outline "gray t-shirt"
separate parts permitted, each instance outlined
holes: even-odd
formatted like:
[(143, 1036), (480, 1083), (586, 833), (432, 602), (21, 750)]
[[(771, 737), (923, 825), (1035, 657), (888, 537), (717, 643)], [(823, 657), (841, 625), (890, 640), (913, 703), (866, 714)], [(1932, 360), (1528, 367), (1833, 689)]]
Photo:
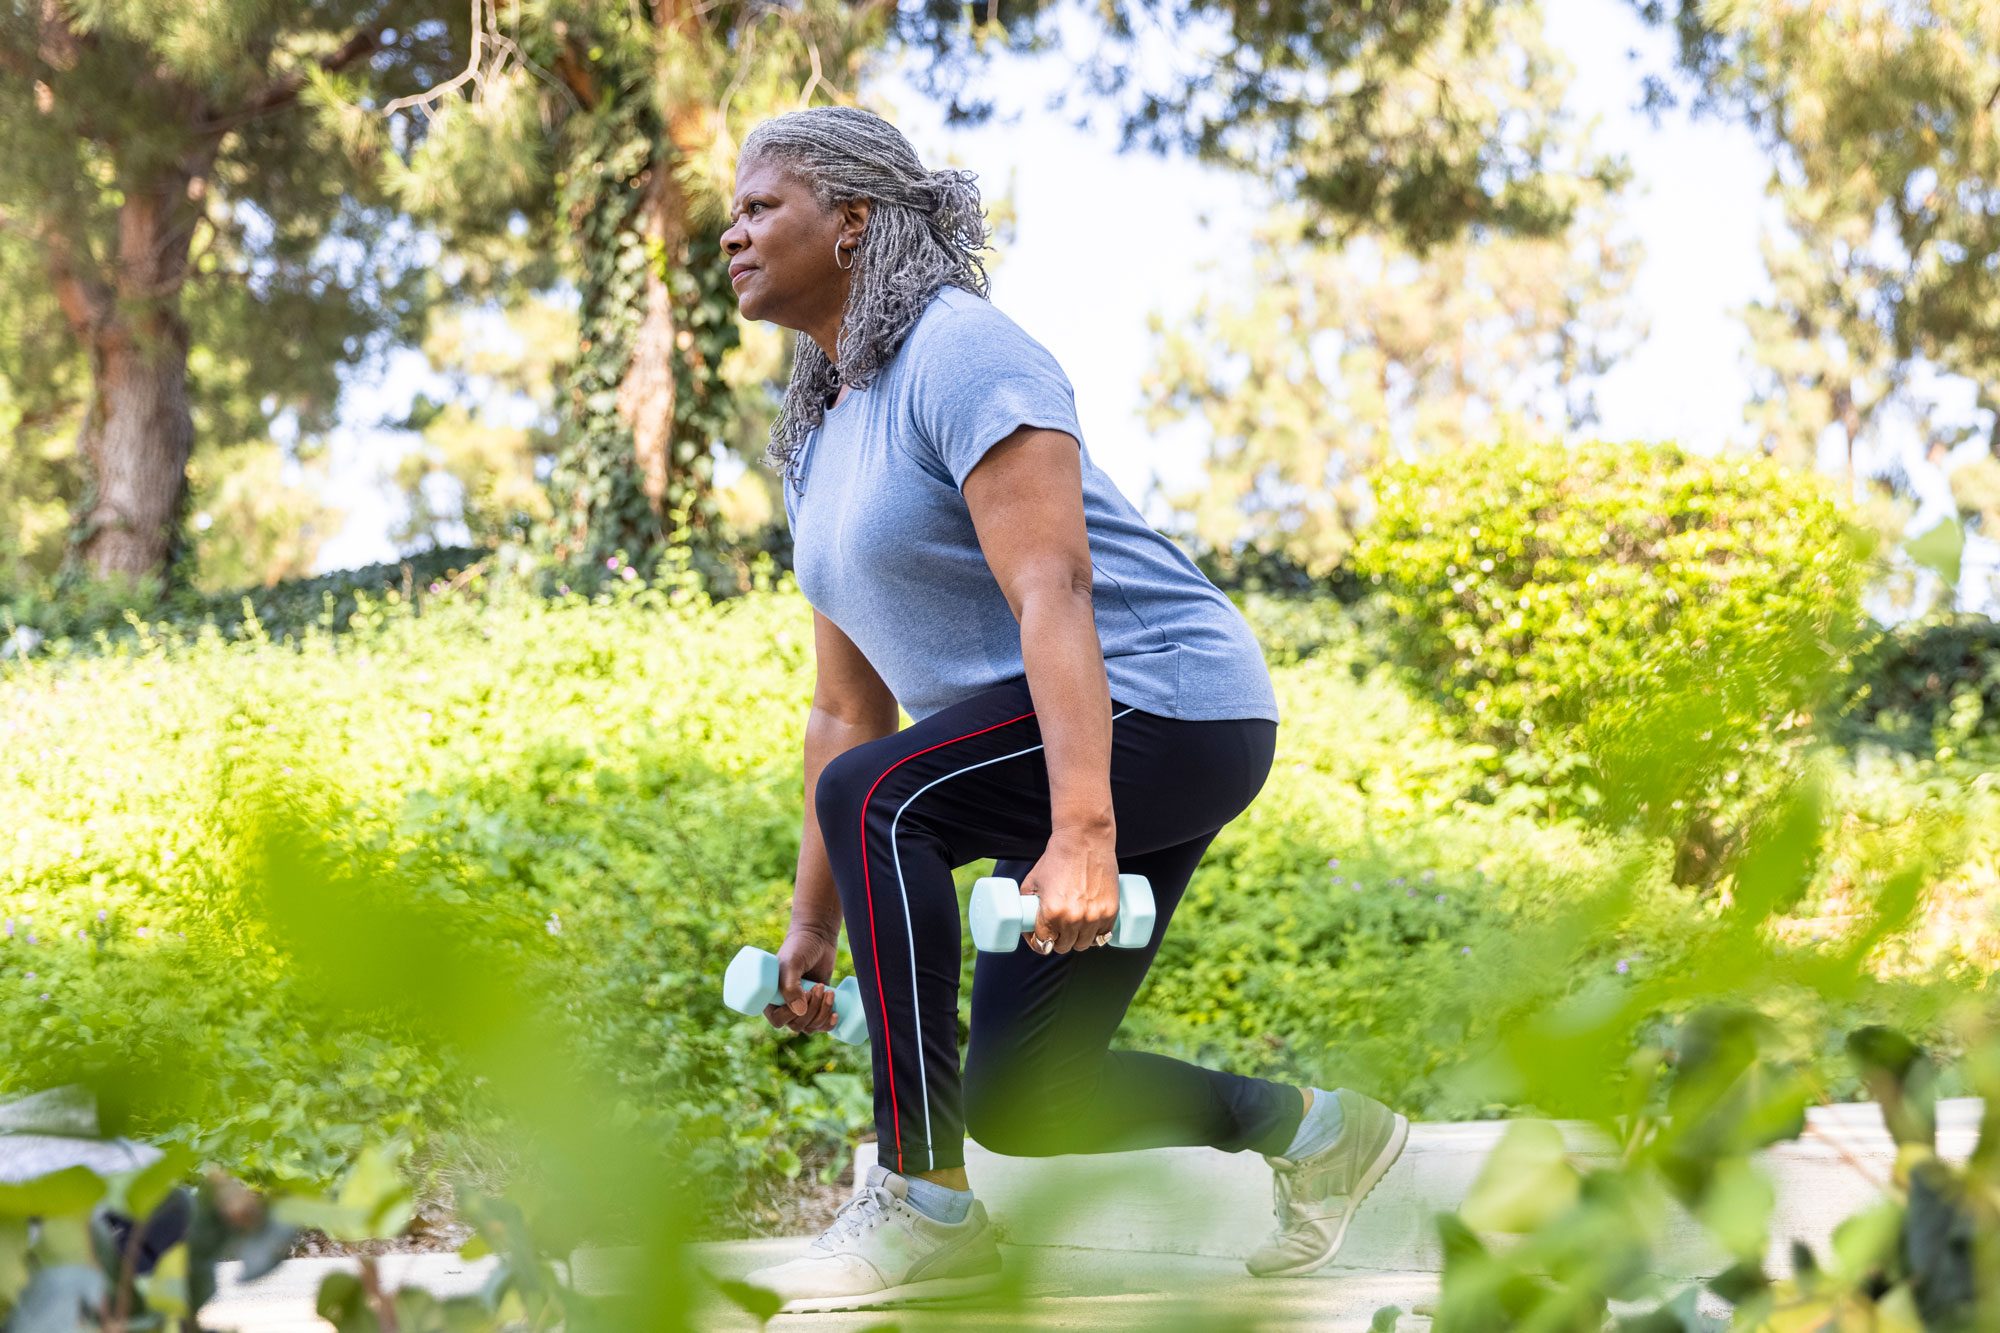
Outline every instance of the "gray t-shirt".
[(1025, 673), (1018, 622), (987, 562), (960, 487), (987, 450), (1024, 425), (1062, 430), (1078, 440), (1095, 617), (1112, 697), (1156, 714), (1191, 720), (1280, 717), (1261, 647), (1240, 612), (1173, 541), (1153, 529), (1083, 448), (1071, 384), (1052, 355), (988, 300), (957, 286), (940, 287), (896, 353), (866, 389), (852, 389), (802, 443), (803, 492), (784, 486), (796, 578), (807, 599), (854, 641), (913, 720)]

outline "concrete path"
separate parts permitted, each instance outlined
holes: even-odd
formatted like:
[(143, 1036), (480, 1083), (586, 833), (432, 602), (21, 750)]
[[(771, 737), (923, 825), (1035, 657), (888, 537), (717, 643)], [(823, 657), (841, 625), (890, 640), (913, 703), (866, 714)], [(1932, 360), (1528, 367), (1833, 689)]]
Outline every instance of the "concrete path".
[[(1098, 1157), (1005, 1159), (968, 1144), (968, 1170), (982, 1199), (1002, 1227), (1010, 1287), (998, 1300), (843, 1314), (780, 1317), (773, 1327), (827, 1330), (874, 1328), (1202, 1328), (1362, 1330), (1383, 1306), (1401, 1306), (1400, 1329), (1427, 1329), (1441, 1260), (1432, 1216), (1459, 1207), (1503, 1123), (1415, 1125), (1404, 1154), (1357, 1215), (1337, 1266), (1306, 1278), (1272, 1281), (1249, 1278), (1241, 1261), (1272, 1229), (1269, 1171), (1257, 1156), (1178, 1148)], [(1788, 1273), (1790, 1243), (1799, 1238), (1824, 1254), (1832, 1226), (1878, 1199), (1895, 1157), (1877, 1107), (1864, 1104), (1813, 1109), (1805, 1136), (1764, 1153), (1759, 1161), (1777, 1189), (1769, 1268)], [(324, 1273), (354, 1260), (295, 1260), (252, 1285), (234, 1282), (235, 1265), (224, 1265), (219, 1298), (202, 1312), (206, 1327), (260, 1333), (319, 1333), (332, 1327), (313, 1314), (313, 1296)], [(494, 1260), (466, 1261), (447, 1255), (388, 1255), (381, 1262), (386, 1286), (415, 1282), (441, 1295), (478, 1290)], [(1690, 1218), (1673, 1217), (1657, 1258), (1669, 1290), (1720, 1270), (1727, 1262)], [(698, 1247), (701, 1266), (726, 1279), (798, 1253), (806, 1238), (780, 1238)], [(1976, 1136), (1980, 1105), (1973, 1098), (1939, 1103), (1939, 1147), (1947, 1159), (1964, 1160)], [(1587, 1126), (1561, 1124), (1572, 1157), (1584, 1166), (1607, 1152)], [(755, 1328), (755, 1320), (717, 1298), (702, 1313), (702, 1327)], [(577, 1255), (581, 1287), (603, 1289), (591, 1272), (615, 1272), (615, 1254)], [(875, 1160), (874, 1144), (856, 1153), (857, 1175)]]
[[(1403, 1330), (1427, 1329), (1430, 1321), (1411, 1312), (1435, 1298), (1436, 1274), (1363, 1272), (1333, 1269), (1302, 1279), (1263, 1281), (1250, 1278), (1236, 1261), (1104, 1250), (1005, 1246), (1008, 1286), (979, 1301), (940, 1302), (882, 1310), (777, 1317), (768, 1327), (838, 1333), (887, 1325), (904, 1329), (1147, 1329), (1366, 1330), (1380, 1307), (1399, 1304), (1406, 1316), (1396, 1327)], [(350, 1259), (292, 1260), (256, 1283), (242, 1285), (230, 1278), (203, 1314), (204, 1328), (251, 1333), (324, 1333), (333, 1327), (313, 1313), (314, 1294), (327, 1271), (356, 1267)], [(380, 1260), (386, 1287), (413, 1282), (441, 1295), (476, 1291), (495, 1261), (464, 1261), (448, 1255), (397, 1255)], [(778, 1238), (698, 1247), (697, 1263), (719, 1278), (738, 1278), (758, 1267), (795, 1256), (804, 1238)], [(706, 1330), (755, 1330), (757, 1321), (716, 1294), (703, 1298), (696, 1323)]]

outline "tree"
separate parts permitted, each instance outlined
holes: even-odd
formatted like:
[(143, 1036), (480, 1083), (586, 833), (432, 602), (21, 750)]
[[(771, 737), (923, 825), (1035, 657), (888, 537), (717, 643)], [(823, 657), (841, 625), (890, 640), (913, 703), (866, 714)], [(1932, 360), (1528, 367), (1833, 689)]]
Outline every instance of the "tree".
[(1763, 451), (1805, 467), (1813, 465), (1823, 433), (1837, 428), (1847, 469), (1853, 474), (1858, 441), (1900, 378), (1902, 367), (1875, 312), (1876, 298), (1886, 277), (1869, 246), (1870, 210), (1808, 186), (1788, 186), (1774, 174), (1771, 188), (1784, 205), (1785, 228), (1765, 235), (1761, 243), (1774, 294), (1768, 299), (1750, 302), (1742, 309), (1757, 369), (1747, 412)]
[[(424, 341), (425, 354), (451, 381), (454, 391), (442, 402), (420, 397), (406, 426), (421, 430), (421, 443), (398, 462), (394, 475), (408, 514), (391, 536), (401, 546), (470, 544), (483, 547), (527, 540), (536, 524), (547, 521), (550, 510), (540, 474), (553, 458), (556, 444), (552, 415), (556, 371), (577, 343), (575, 313), (537, 292), (520, 292), (513, 305), (497, 313), (463, 305), (435, 311)], [(450, 504), (437, 502), (438, 481), (456, 496)]]
[(423, 299), (428, 277), (407, 263), (369, 155), (343, 151), (330, 108), (370, 87), (390, 94), (423, 86), (463, 36), (415, 0), (344, 0), (276, 7), (250, 0), (13, 0), (0, 14), (0, 240), (0, 323), (53, 333), (44, 343), (7, 343), (3, 373), (23, 431), (73, 430), (77, 493), (66, 558), (94, 576), (161, 579), (176, 565), (187, 506), (187, 468), (198, 430), (217, 446), (265, 438), (272, 417), (288, 411), (307, 435), (331, 424), (340, 367), (408, 328)]
[[(1677, 35), (1680, 67), (1696, 79), (1695, 111), (1739, 115), (1758, 133), (1779, 160), (1772, 187), (1795, 201), (1788, 212), (1801, 240), (1798, 263), (1818, 266), (1803, 285), (1836, 298), (1838, 351), (1822, 373), (1809, 363), (1792, 369), (1842, 417), (1860, 396), (1843, 385), (1848, 366), (1901, 378), (1918, 358), (1975, 381), (1983, 407), (1994, 412), (1988, 448), (2000, 456), (2000, 254), (2000, 137), (1994, 111), (2000, 94), (2000, 4), (1993, 0), (1919, 0), (1890, 6), (1878, 0), (1786, 0), (1774, 4), (1720, 6), (1689, 0), (1636, 0), (1639, 13)], [(1648, 101), (1661, 106), (1676, 100), (1662, 81), (1654, 79)]]
[(1383, 106), (1420, 118), (1433, 81), (1448, 81), (1462, 101), (1534, 138), (1545, 161), (1582, 163), (1560, 203), (1573, 223), (1555, 236), (1521, 236), (1480, 224), (1421, 253), (1388, 232), (1341, 240), (1295, 205), (1281, 206), (1255, 239), (1253, 278), (1241, 298), (1203, 298), (1180, 328), (1152, 315), (1157, 360), (1145, 383), (1149, 427), (1199, 415), (1209, 436), (1206, 474), (1199, 488), (1167, 499), (1190, 520), (1193, 538), (1226, 568), (1246, 556), (1279, 557), (1321, 578), (1338, 568), (1371, 507), (1365, 475), (1384, 459), (1494, 438), (1506, 420), (1549, 428), (1586, 424), (1596, 416), (1587, 381), (1607, 368), (1633, 334), (1623, 302), (1637, 268), (1637, 243), (1617, 235), (1614, 192), (1623, 177), (1596, 158), (1587, 131), (1570, 126), (1563, 104), (1567, 75), (1542, 36), (1538, 13), (1523, 5), (1498, 18), (1493, 36), (1466, 23), (1446, 25), (1414, 71), (1385, 88)]
[[(636, 555), (657, 545), (672, 514), (684, 515), (700, 541), (725, 534), (712, 490), (711, 451), (745, 403), (723, 370), (740, 330), (717, 243), (739, 136), (759, 119), (822, 94), (852, 102), (876, 58), (912, 52), (919, 87), (949, 101), (948, 120), (978, 124), (996, 109), (968, 92), (969, 75), (996, 51), (1041, 52), (1052, 46), (1054, 6), (1042, 2), (983, 5), (983, 18), (953, 2), (766, 5), (594, 0), (474, 0), (487, 40), (448, 90), (499, 104), (532, 96), (539, 120), (556, 126), (554, 167), (560, 195), (555, 233), (581, 297), (579, 355), (565, 373), (549, 520), (541, 539), (559, 559), (593, 559), (620, 547)], [(1331, 226), (1391, 231), (1419, 251), (1473, 226), (1525, 235), (1558, 233), (1569, 222), (1570, 181), (1549, 179), (1545, 141), (1487, 116), (1492, 108), (1446, 79), (1408, 69), (1446, 25), (1467, 49), (1485, 46), (1512, 6), (1476, 3), (1458, 12), (1441, 0), (1363, 7), (1320, 2), (1277, 9), (1241, 0), (1230, 4), (1113, 4), (1100, 10), (1107, 46), (1129, 52), (1154, 33), (1206, 30), (1218, 40), (1217, 57), (1123, 111), (1123, 144), (1179, 149), (1266, 176)], [(493, 155), (444, 149), (455, 133), (478, 138), (529, 115), (502, 110), (462, 117), (442, 95), (428, 146), (440, 167)], [(1082, 63), (1082, 84), (1104, 99), (1129, 91), (1129, 63), (1098, 52)], [(426, 193), (448, 199), (477, 182), (447, 169)], [(1569, 160), (1561, 171), (1603, 172), (1605, 162)]]

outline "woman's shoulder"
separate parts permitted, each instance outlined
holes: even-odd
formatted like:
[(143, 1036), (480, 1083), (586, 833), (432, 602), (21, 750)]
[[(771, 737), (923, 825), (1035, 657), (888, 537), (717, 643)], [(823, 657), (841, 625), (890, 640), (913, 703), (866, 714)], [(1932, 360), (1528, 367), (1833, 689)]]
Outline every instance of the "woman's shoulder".
[(1052, 361), (1052, 355), (1017, 322), (987, 298), (950, 284), (940, 287), (912, 329), (908, 340), (916, 345), (918, 360), (957, 368), (982, 362), (1017, 360)]

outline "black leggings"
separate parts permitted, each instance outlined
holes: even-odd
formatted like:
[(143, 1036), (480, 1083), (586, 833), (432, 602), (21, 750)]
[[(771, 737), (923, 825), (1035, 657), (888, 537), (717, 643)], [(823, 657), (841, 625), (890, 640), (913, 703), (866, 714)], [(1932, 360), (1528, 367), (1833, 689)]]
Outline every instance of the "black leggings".
[(1023, 881), (1051, 835), (1050, 782), (1026, 677), (1017, 677), (933, 714), (908, 728), (846, 751), (824, 766), (814, 797), (841, 902), (871, 1038), (876, 1126), (883, 1165), (903, 1173), (961, 1167), (966, 1132), (993, 1151), (1022, 1157), (1190, 1144), (1281, 1153), (1302, 1119), (1302, 1097), (1292, 1086), (1108, 1047), (1197, 864), (1217, 832), (1255, 798), (1271, 768), (1277, 724), (1267, 719), (1176, 720), (1113, 701), (1111, 777), (1119, 871), (1147, 876), (1159, 911), (1152, 941), (1141, 950), (1108, 947), (1044, 956), (1026, 947), (976, 957), (969, 1048), (962, 1084), (956, 1032), (963, 936), (952, 869), (977, 859), (998, 858), (993, 874)]

